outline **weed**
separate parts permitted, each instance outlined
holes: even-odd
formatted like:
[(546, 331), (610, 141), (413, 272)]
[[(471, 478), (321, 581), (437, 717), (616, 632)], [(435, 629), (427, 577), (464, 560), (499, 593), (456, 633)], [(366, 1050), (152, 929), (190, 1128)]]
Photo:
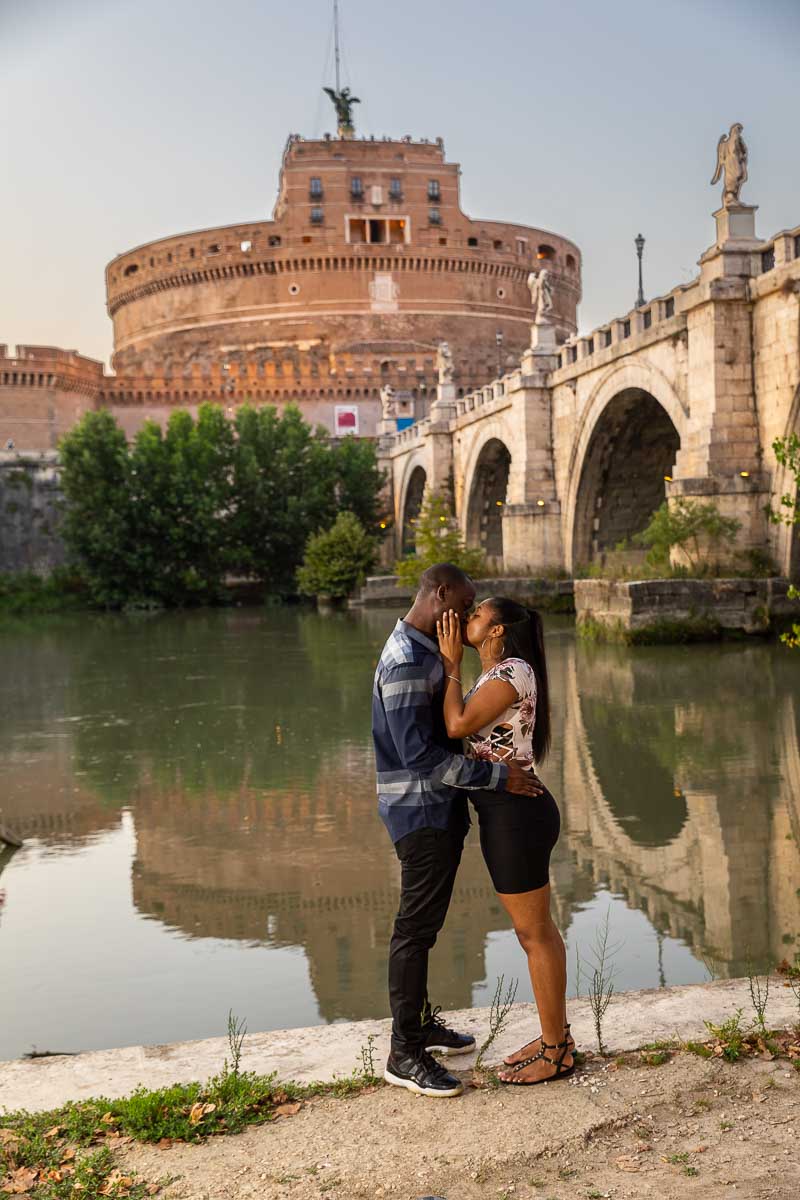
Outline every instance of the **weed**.
[(660, 1066), (671, 1060), (676, 1043), (670, 1040), (657, 1040), (644, 1045), (640, 1049), (640, 1055), (643, 1062), (649, 1066)]
[(710, 982), (713, 982), (717, 978), (718, 972), (718, 966), (715, 959), (711, 956), (701, 955), (701, 959), (708, 973)]
[(591, 1188), (586, 1194), (587, 1200), (607, 1200), (610, 1196), (610, 1192), (602, 1192), (595, 1188)]
[(721, 1131), (725, 1132), (729, 1131), (734, 1128), (733, 1122), (724, 1119), (719, 1122), (719, 1127)]
[(474, 1071), (479, 1072), (483, 1070), (484, 1059), (487, 1052), (505, 1025), (512, 1009), (517, 991), (518, 981), (514, 979), (503, 994), (504, 977), (502, 974), (498, 979), (490, 1010), (490, 1026), (489, 1033), (479, 1049)]
[(733, 1016), (718, 1026), (706, 1020), (704, 1023), (716, 1044), (711, 1048), (711, 1054), (723, 1057), (730, 1062), (736, 1062), (745, 1052), (745, 1032), (741, 1027), (742, 1009), (737, 1009)]
[(689, 1157), (688, 1152), (678, 1152), (667, 1156), (667, 1162), (674, 1165), (680, 1165), (688, 1163)]
[(613, 978), (615, 970), (610, 961), (619, 948), (620, 944), (609, 946), (610, 911), (609, 907), (602, 925), (596, 930), (594, 943), (590, 950), (593, 961), (591, 974), (589, 981), (588, 996), (593, 1017), (599, 1053), (605, 1056), (606, 1050), (604, 1043), (602, 1024), (604, 1016), (614, 992)]
[(697, 1098), (694, 1103), (694, 1107), (702, 1111), (709, 1111), (712, 1107), (712, 1102), (705, 1098)]
[(636, 1137), (641, 1140), (649, 1140), (652, 1135), (652, 1131), (649, 1126), (641, 1125), (633, 1126), (633, 1131)]
[(705, 1059), (709, 1058), (713, 1056), (713, 1051), (709, 1046), (704, 1043), (693, 1041), (688, 1041), (683, 1044), (683, 1049), (690, 1053)]
[[(233, 1014), (229, 1009), (227, 1024), (227, 1034), (231, 1058), (230, 1072), (238, 1076), (242, 1053), (243, 1040), (246, 1034), (246, 1024), (245, 1020), (239, 1021)], [(228, 1067), (226, 1059), (224, 1069)]]
[(374, 1034), (369, 1034), (366, 1043), (362, 1045), (359, 1051), (360, 1065), (360, 1071), (356, 1067), (356, 1074), (360, 1074), (366, 1083), (375, 1083), (378, 1079), (375, 1070), (374, 1053), (375, 1055), (374, 1045), (376, 1038)]
[(758, 1028), (762, 1036), (766, 1036), (765, 1015), (768, 1003), (770, 983), (769, 974), (764, 977), (763, 986), (761, 979), (748, 968), (748, 982), (752, 1005), (755, 1011)]
[(690, 1177), (695, 1177), (699, 1176), (700, 1172), (696, 1167), (690, 1165), (686, 1165), (683, 1170), (683, 1174)]
[(577, 1170), (566, 1167), (560, 1167), (558, 1170), (558, 1178), (565, 1181), (573, 1178), (578, 1174)]

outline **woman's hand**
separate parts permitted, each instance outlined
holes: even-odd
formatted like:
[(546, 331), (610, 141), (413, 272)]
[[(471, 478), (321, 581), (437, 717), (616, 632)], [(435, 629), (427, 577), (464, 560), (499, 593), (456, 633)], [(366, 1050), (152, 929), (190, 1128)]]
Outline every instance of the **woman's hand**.
[(443, 613), (441, 619), (437, 621), (436, 626), (439, 646), (447, 671), (451, 669), (455, 672), (459, 668), (463, 655), (463, 645), (461, 631), (461, 623), (456, 613), (452, 609)]

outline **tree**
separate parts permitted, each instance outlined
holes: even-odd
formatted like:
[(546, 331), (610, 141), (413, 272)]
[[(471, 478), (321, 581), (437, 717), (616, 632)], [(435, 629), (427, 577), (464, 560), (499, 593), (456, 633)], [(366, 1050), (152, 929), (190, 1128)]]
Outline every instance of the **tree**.
[(452, 513), (452, 508), (448, 498), (442, 493), (430, 492), (425, 495), (416, 526), (415, 555), (398, 562), (395, 567), (400, 582), (414, 586), (418, 584), (423, 571), (436, 563), (449, 562), (461, 567), (469, 576), (480, 577), (486, 566), (484, 552), (480, 549), (466, 547)]
[(344, 598), (364, 583), (367, 575), (374, 565), (377, 549), (377, 541), (367, 533), (353, 512), (341, 512), (330, 530), (313, 535), (308, 539), (303, 563), (297, 573), (298, 587), (303, 594), (314, 596), (325, 595), (335, 598)]
[(378, 469), (374, 443), (349, 435), (340, 442), (333, 451), (338, 504), (341, 509), (355, 514), (367, 531), (371, 531), (377, 528), (379, 522), (378, 499), (385, 482), (385, 473)]
[(130, 464), (125, 436), (109, 411), (88, 412), (61, 441), (61, 485), (65, 500), (65, 514), (62, 529), (69, 556), (79, 568), (93, 603), (108, 607), (123, 605), (136, 587), (136, 564), (132, 539), (131, 511)]
[(692, 572), (700, 572), (703, 551), (710, 546), (716, 551), (724, 545), (732, 546), (742, 523), (736, 519), (724, 517), (713, 503), (705, 504), (679, 496), (673, 503), (665, 501), (653, 514), (647, 527), (632, 539), (639, 544), (651, 547), (646, 559), (651, 566), (662, 565), (669, 566), (672, 549), (679, 549), (687, 559)]
[[(795, 483), (794, 494), (787, 492), (781, 496), (778, 511), (773, 510), (771, 505), (767, 508), (768, 517), (773, 524), (785, 524), (793, 527), (800, 525), (800, 437), (794, 432), (791, 436), (774, 439), (772, 447), (779, 465), (785, 467), (794, 478)], [(800, 624), (794, 623), (790, 632), (781, 635), (781, 640), (792, 649), (800, 649)], [(789, 599), (800, 599), (800, 590), (791, 584), (787, 594)]]

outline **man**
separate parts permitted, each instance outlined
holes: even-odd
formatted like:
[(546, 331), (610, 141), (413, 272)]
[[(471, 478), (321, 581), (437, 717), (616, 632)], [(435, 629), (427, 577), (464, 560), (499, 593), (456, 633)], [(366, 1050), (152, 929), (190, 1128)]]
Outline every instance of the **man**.
[(475, 602), (475, 588), (461, 569), (445, 562), (425, 570), (414, 605), (388, 638), (375, 674), (372, 713), (380, 816), (386, 825), (401, 864), (401, 897), (389, 953), (389, 994), (393, 1020), (391, 1049), (384, 1075), (385, 1081), (424, 1095), (450, 1097), (463, 1091), (461, 1082), (432, 1057), (432, 1051), (450, 1055), (473, 1050), (476, 1039), (449, 1029), (430, 1007), (427, 991), (428, 957), (447, 912), (469, 822), (466, 792), (471, 789), (509, 790), (522, 795), (537, 795), (542, 790), (535, 776), (515, 762), (501, 764), (467, 759), (461, 752), (461, 743), (448, 739), (443, 714), (444, 670), (436, 639), (436, 621), (452, 608), (464, 623)]

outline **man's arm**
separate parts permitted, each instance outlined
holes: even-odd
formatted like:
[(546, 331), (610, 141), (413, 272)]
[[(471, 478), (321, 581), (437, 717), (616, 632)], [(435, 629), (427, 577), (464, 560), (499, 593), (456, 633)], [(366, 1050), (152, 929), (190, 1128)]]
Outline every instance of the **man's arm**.
[(433, 688), (429, 675), (424, 666), (412, 663), (403, 663), (388, 669), (379, 683), (388, 728), (400, 759), (406, 769), (420, 773), (434, 782), (466, 789), (504, 790), (509, 771), (508, 765), (468, 759), (463, 755), (455, 754), (436, 744), (433, 737)]

